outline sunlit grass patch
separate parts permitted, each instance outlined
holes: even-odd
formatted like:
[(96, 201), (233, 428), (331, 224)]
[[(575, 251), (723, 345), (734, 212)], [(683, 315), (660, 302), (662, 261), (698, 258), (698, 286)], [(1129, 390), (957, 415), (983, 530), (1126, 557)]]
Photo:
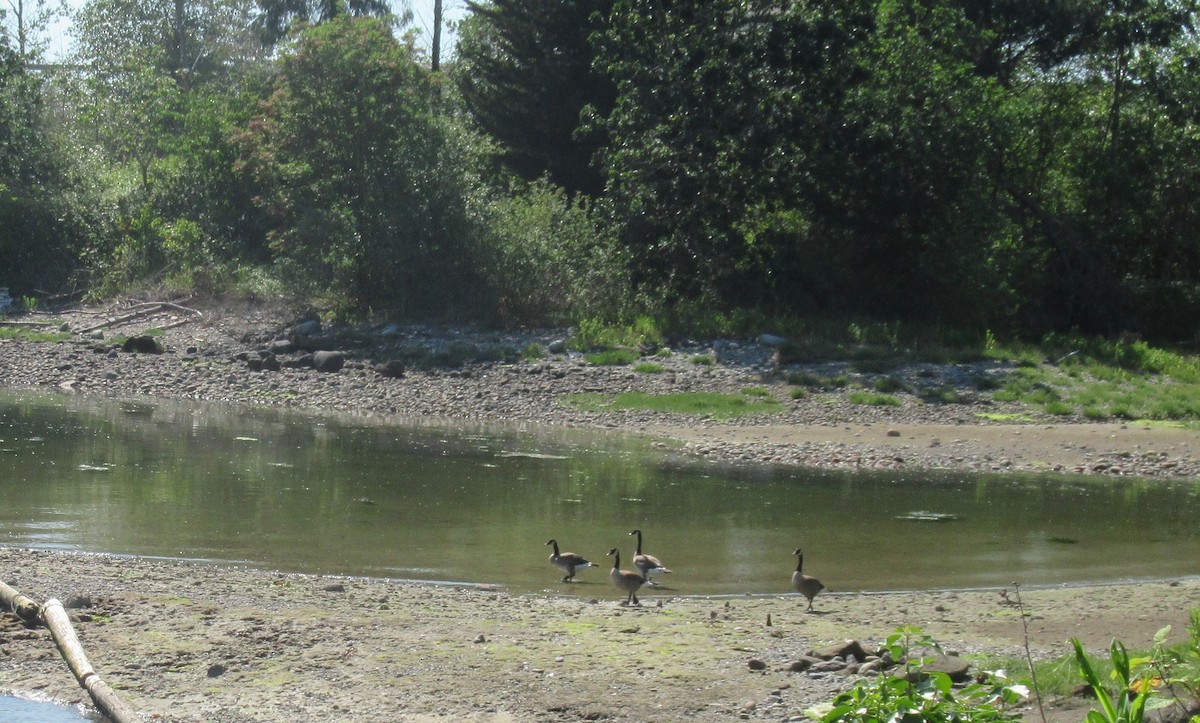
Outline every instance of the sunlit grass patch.
[(47, 331), (45, 327), (30, 328), (24, 327), (0, 326), (0, 339), (15, 340), (33, 342), (58, 342), (68, 340), (71, 336), (70, 332)]
[(648, 374), (655, 374), (662, 373), (665, 369), (662, 364), (646, 362), (637, 365), (633, 368), (636, 372)]
[(779, 411), (783, 407), (771, 397), (746, 394), (727, 394), (700, 392), (661, 394), (649, 394), (638, 391), (618, 394), (588, 393), (570, 394), (563, 398), (564, 403), (580, 410), (601, 412), (605, 411), (634, 410), (660, 411), (681, 414), (707, 416), (724, 419), (753, 414)]
[(597, 366), (623, 366), (631, 364), (636, 361), (639, 357), (638, 353), (625, 349), (608, 349), (603, 351), (585, 355), (585, 359), (590, 363)]
[(893, 395), (877, 392), (861, 390), (851, 392), (848, 398), (851, 403), (856, 404), (872, 406), (901, 406), (901, 401)]
[(1012, 413), (976, 413), (975, 417), (982, 420), (1006, 423), (1032, 423), (1036, 421), (1034, 418), (1024, 414)]
[(1123, 369), (1085, 364), (1081, 362), (1057, 367), (1048, 365), (1034, 368), (1023, 368), (1012, 371), (1002, 387), (992, 395), (998, 401), (1018, 402), (1040, 407), (1047, 413), (1064, 416), (1079, 413), (1089, 419), (1200, 420), (1200, 383), (1172, 378), (1161, 374), (1144, 372), (1138, 373)]

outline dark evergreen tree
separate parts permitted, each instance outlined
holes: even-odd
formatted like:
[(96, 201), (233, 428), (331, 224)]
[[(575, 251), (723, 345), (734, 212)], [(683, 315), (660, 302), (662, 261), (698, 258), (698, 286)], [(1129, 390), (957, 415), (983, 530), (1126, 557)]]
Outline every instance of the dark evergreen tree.
[(273, 45), (288, 34), (294, 24), (300, 22), (315, 23), (326, 22), (340, 15), (383, 17), (391, 11), (386, 0), (256, 0), (262, 12), (261, 19), (261, 31), (264, 44)]
[(591, 38), (604, 28), (613, 0), (492, 0), (486, 3), (470, 2), (473, 13), (461, 31), (458, 49), (459, 66), (455, 75), (467, 107), (483, 129), (503, 144), (505, 165), (529, 180), (543, 175), (570, 191), (596, 196), (604, 187), (593, 158), (606, 139), (591, 120), (605, 117), (612, 109), (616, 92), (613, 82), (594, 68), (595, 48)]

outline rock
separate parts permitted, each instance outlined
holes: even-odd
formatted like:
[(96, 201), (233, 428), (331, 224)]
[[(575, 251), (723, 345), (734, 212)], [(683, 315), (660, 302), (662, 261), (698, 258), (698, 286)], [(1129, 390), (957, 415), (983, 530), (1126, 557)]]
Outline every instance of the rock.
[(221, 664), (212, 664), (207, 671), (207, 677), (212, 678), (218, 677), (228, 671), (227, 667)]
[(281, 367), (281, 363), (274, 354), (270, 354), (261, 360), (261, 367), (263, 371), (280, 371)]
[(567, 350), (565, 340), (557, 339), (550, 342), (548, 349), (549, 353), (554, 354), (564, 354)]
[(390, 360), (374, 367), (375, 372), (381, 376), (389, 378), (401, 378), (405, 375), (406, 369), (405, 364), (399, 360)]
[(802, 656), (801, 658), (791, 663), (788, 669), (792, 672), (803, 672), (808, 670), (817, 664), (824, 662), (821, 659), (810, 656)]
[(271, 343), (268, 348), (272, 354), (290, 354), (296, 349), (292, 341), (287, 339), (283, 339), (281, 340), (277, 340)]
[(1192, 700), (1183, 700), (1175, 704), (1151, 710), (1146, 711), (1143, 720), (1147, 723), (1187, 723), (1192, 720), (1193, 716), (1200, 715), (1200, 701)]
[(64, 604), (65, 609), (81, 609), (93, 607), (93, 602), (90, 595), (82, 594), (74, 594), (66, 597)]
[(295, 337), (303, 337), (315, 335), (321, 332), (321, 323), (317, 318), (296, 323), (289, 331), (289, 335)]
[(334, 373), (340, 371), (345, 363), (345, 357), (342, 352), (332, 351), (317, 351), (312, 356), (312, 365), (318, 371), (328, 373)]
[(748, 661), (748, 666), (750, 670), (759, 671), (765, 670), (767, 668), (767, 664), (761, 659), (754, 658)]
[(969, 677), (970, 662), (958, 656), (947, 656), (940, 656), (911, 673), (909, 677), (917, 677), (925, 673), (944, 673), (955, 683), (965, 682)]
[(284, 368), (294, 369), (301, 368), (312, 368), (314, 365), (314, 354), (305, 354), (298, 357), (282, 361), (280, 365)]
[(764, 346), (776, 348), (780, 347), (788, 341), (784, 338), (779, 336), (763, 333), (758, 338), (758, 343)]
[(845, 660), (852, 656), (859, 661), (866, 660), (869, 656), (858, 640), (850, 640), (840, 644), (832, 645), (818, 650), (812, 651), (809, 655), (824, 660), (830, 660), (834, 658), (840, 658)]
[(345, 585), (341, 583), (334, 583), (326, 585), (322, 589), (323, 591), (328, 592), (342, 593), (346, 591)]
[(121, 347), (122, 351), (136, 353), (163, 354), (165, 351), (159, 341), (153, 337), (146, 335), (138, 335), (127, 338)]

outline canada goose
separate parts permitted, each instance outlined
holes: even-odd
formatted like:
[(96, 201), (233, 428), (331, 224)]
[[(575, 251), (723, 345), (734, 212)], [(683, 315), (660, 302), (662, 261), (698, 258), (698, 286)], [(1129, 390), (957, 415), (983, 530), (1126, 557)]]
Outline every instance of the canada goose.
[(803, 564), (803, 554), (801, 548), (797, 548), (792, 555), (798, 556), (798, 562), (797, 567), (792, 576), (792, 583), (795, 589), (806, 597), (808, 601), (808, 611), (813, 611), (813, 599), (820, 591), (826, 588), (817, 578), (803, 574), (802, 570)]
[(668, 574), (672, 571), (664, 567), (656, 557), (642, 553), (642, 533), (640, 529), (631, 532), (630, 535), (636, 535), (638, 540), (634, 558), (634, 564), (649, 585), (657, 585), (650, 578), (652, 573), (661, 573)]
[(645, 577), (635, 572), (620, 569), (620, 556), (617, 548), (612, 548), (607, 555), (614, 556), (614, 561), (610, 576), (615, 586), (620, 590), (628, 594), (625, 604), (641, 605), (635, 593), (645, 582)]
[(561, 581), (564, 582), (569, 582), (574, 578), (577, 568), (584, 568), (591, 567), (596, 565), (577, 554), (570, 552), (560, 553), (556, 539), (551, 539), (544, 544), (553, 546), (553, 554), (550, 555), (549, 560), (551, 564), (564, 570), (566, 574)]

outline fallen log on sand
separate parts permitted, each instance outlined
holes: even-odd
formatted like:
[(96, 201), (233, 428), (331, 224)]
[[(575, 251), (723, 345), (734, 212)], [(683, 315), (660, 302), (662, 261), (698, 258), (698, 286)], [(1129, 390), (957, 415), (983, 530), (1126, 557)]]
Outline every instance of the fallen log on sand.
[(22, 594), (2, 581), (0, 581), (0, 603), (14, 611), (20, 619), (28, 623), (37, 623), (40, 606), (36, 601)]
[(42, 605), (0, 581), (0, 601), (9, 607), (23, 620), (29, 623), (41, 622), (47, 627), (60, 653), (78, 682), (86, 690), (99, 711), (116, 723), (134, 723), (140, 720), (136, 713), (121, 700), (107, 683), (102, 680), (89, 661), (72, 626), (68, 614), (59, 600), (52, 598)]

